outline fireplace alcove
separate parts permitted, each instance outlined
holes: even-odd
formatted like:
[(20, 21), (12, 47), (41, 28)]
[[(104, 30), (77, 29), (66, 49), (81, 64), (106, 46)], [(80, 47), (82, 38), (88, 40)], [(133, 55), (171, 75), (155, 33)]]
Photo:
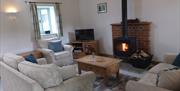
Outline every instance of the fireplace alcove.
[(136, 47), (137, 49), (136, 42), (136, 38), (134, 37), (128, 37), (128, 39), (124, 39), (123, 37), (119, 37), (117, 38), (116, 38), (112, 41), (115, 41), (113, 43), (114, 47), (113, 45), (114, 51), (114, 56), (118, 58), (124, 59), (130, 56), (134, 53), (136, 52)]
[(124, 58), (128, 57), (133, 54), (136, 50), (142, 50), (148, 53), (152, 53), (150, 51), (150, 40), (149, 42), (150, 34), (150, 24), (152, 23), (148, 22), (141, 22), (137, 23), (128, 23), (128, 37), (130, 38), (128, 38), (130, 42), (127, 43), (129, 43), (129, 47), (128, 51), (125, 52), (120, 50), (117, 50), (117, 46), (120, 44), (121, 44), (123, 36), (122, 24), (111, 24), (112, 26), (112, 33), (113, 48), (114, 56), (120, 58)]

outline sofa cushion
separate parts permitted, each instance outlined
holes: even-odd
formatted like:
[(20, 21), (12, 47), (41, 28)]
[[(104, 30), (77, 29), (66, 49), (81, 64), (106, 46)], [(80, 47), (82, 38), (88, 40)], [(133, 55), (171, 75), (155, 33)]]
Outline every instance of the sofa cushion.
[(8, 54), (4, 54), (3, 59), (4, 63), (5, 63), (11, 67), (17, 70), (18, 68), (18, 64), (23, 61), (26, 60), (21, 56), (19, 56), (15, 54), (7, 53)]
[(78, 76), (72, 78), (65, 81), (61, 84), (58, 86), (52, 88), (48, 88), (44, 90), (46, 91), (94, 91), (93, 89), (93, 85), (95, 78), (95, 74), (91, 72), (85, 72), (85, 73)]
[(161, 71), (167, 69), (174, 68), (175, 66), (170, 64), (164, 63), (160, 63), (158, 64), (149, 70), (150, 73), (152, 73), (156, 74)]
[(63, 48), (62, 41), (60, 40), (56, 40), (48, 42), (48, 48), (54, 51), (55, 52), (59, 52), (64, 51), (64, 46)]
[(66, 80), (75, 76), (76, 76), (77, 73), (76, 68), (77, 70), (77, 65), (67, 65), (69, 66), (58, 67), (60, 72), (62, 75), (63, 80)]
[(163, 88), (164, 88), (175, 91), (180, 91), (180, 69), (175, 69), (171, 70), (161, 71), (158, 75), (158, 79), (157, 86)]
[(31, 62), (32, 63), (36, 63), (37, 64), (36, 58), (32, 55), (34, 54), (30, 54), (26, 56), (25, 55), (25, 60)]
[(32, 79), (38, 82), (43, 88), (47, 88), (55, 86), (57, 86), (63, 81), (60, 73), (58, 70), (58, 67), (57, 66), (53, 64), (41, 65), (31, 63), (27, 61), (24, 61), (18, 64), (19, 71), (26, 75)]
[(176, 58), (173, 63), (173, 65), (180, 67), (180, 52), (176, 57)]
[(44, 65), (48, 63), (47, 62), (46, 58), (38, 58), (40, 59), (36, 59), (38, 64), (40, 65)]
[(148, 73), (150, 72), (146, 73), (144, 77), (143, 77), (137, 82), (142, 83), (147, 85), (156, 86), (157, 75), (152, 73)]

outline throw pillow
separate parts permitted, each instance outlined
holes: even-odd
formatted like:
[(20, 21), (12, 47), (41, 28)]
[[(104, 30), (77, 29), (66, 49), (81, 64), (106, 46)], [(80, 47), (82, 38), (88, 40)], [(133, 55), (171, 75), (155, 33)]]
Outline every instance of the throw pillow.
[(179, 53), (173, 63), (173, 65), (180, 67), (180, 53)]
[(56, 40), (54, 41), (50, 41), (48, 44), (48, 48), (54, 51), (55, 52), (59, 52), (64, 51), (64, 46), (63, 48), (62, 41), (60, 40)]
[(62, 75), (63, 80), (66, 80), (75, 76), (76, 76), (77, 73), (76, 68), (77, 68), (76, 65), (67, 65), (69, 66), (58, 67), (59, 69), (59, 71)]
[(38, 64), (37, 63), (36, 58), (32, 55), (34, 54), (30, 54), (26, 56), (25, 55), (25, 60), (30, 62)]
[(62, 82), (62, 78), (57, 66), (53, 64), (42, 65), (34, 64), (30, 62), (26, 61), (24, 61), (20, 63), (19, 62), (18, 67), (20, 72), (26, 75), (32, 79), (38, 82), (43, 88), (47, 88), (57, 86)]
[(180, 85), (179, 87), (180, 82), (179, 78), (180, 80), (180, 69), (176, 68), (174, 68), (165, 70), (159, 72), (157, 76), (158, 76), (157, 79), (156, 86), (159, 87), (164, 88), (175, 91), (180, 91)]

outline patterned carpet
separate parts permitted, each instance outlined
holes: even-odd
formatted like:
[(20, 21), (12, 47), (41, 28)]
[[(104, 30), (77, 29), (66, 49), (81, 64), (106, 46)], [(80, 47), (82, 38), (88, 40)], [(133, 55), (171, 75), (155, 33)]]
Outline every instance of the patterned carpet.
[(120, 66), (120, 79), (121, 80), (117, 81), (114, 76), (114, 79), (113, 77), (109, 79), (108, 84), (109, 85), (104, 85), (103, 80), (103, 78), (101, 77), (97, 77), (97, 78), (94, 85), (95, 91), (125, 91), (125, 87), (127, 82), (130, 80), (132, 80), (136, 81), (140, 79), (142, 77), (147, 73), (147, 69), (142, 69), (136, 68), (131, 65), (127, 63), (121, 63)]
[(113, 77), (109, 79), (108, 83), (109, 84), (105, 85), (104, 86), (103, 79), (102, 77), (97, 77), (97, 78), (94, 85), (95, 91), (125, 91), (125, 88), (126, 84), (129, 80), (133, 80), (137, 81), (139, 79), (135, 77), (125, 76), (126, 75), (121, 75), (120, 80), (118, 81)]

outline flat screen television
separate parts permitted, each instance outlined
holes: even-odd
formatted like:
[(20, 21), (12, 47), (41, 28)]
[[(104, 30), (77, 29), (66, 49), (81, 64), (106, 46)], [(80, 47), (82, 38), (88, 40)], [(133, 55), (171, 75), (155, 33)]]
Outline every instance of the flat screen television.
[(76, 39), (77, 41), (81, 41), (94, 40), (94, 29), (77, 29), (76, 31), (75, 29), (75, 33)]

